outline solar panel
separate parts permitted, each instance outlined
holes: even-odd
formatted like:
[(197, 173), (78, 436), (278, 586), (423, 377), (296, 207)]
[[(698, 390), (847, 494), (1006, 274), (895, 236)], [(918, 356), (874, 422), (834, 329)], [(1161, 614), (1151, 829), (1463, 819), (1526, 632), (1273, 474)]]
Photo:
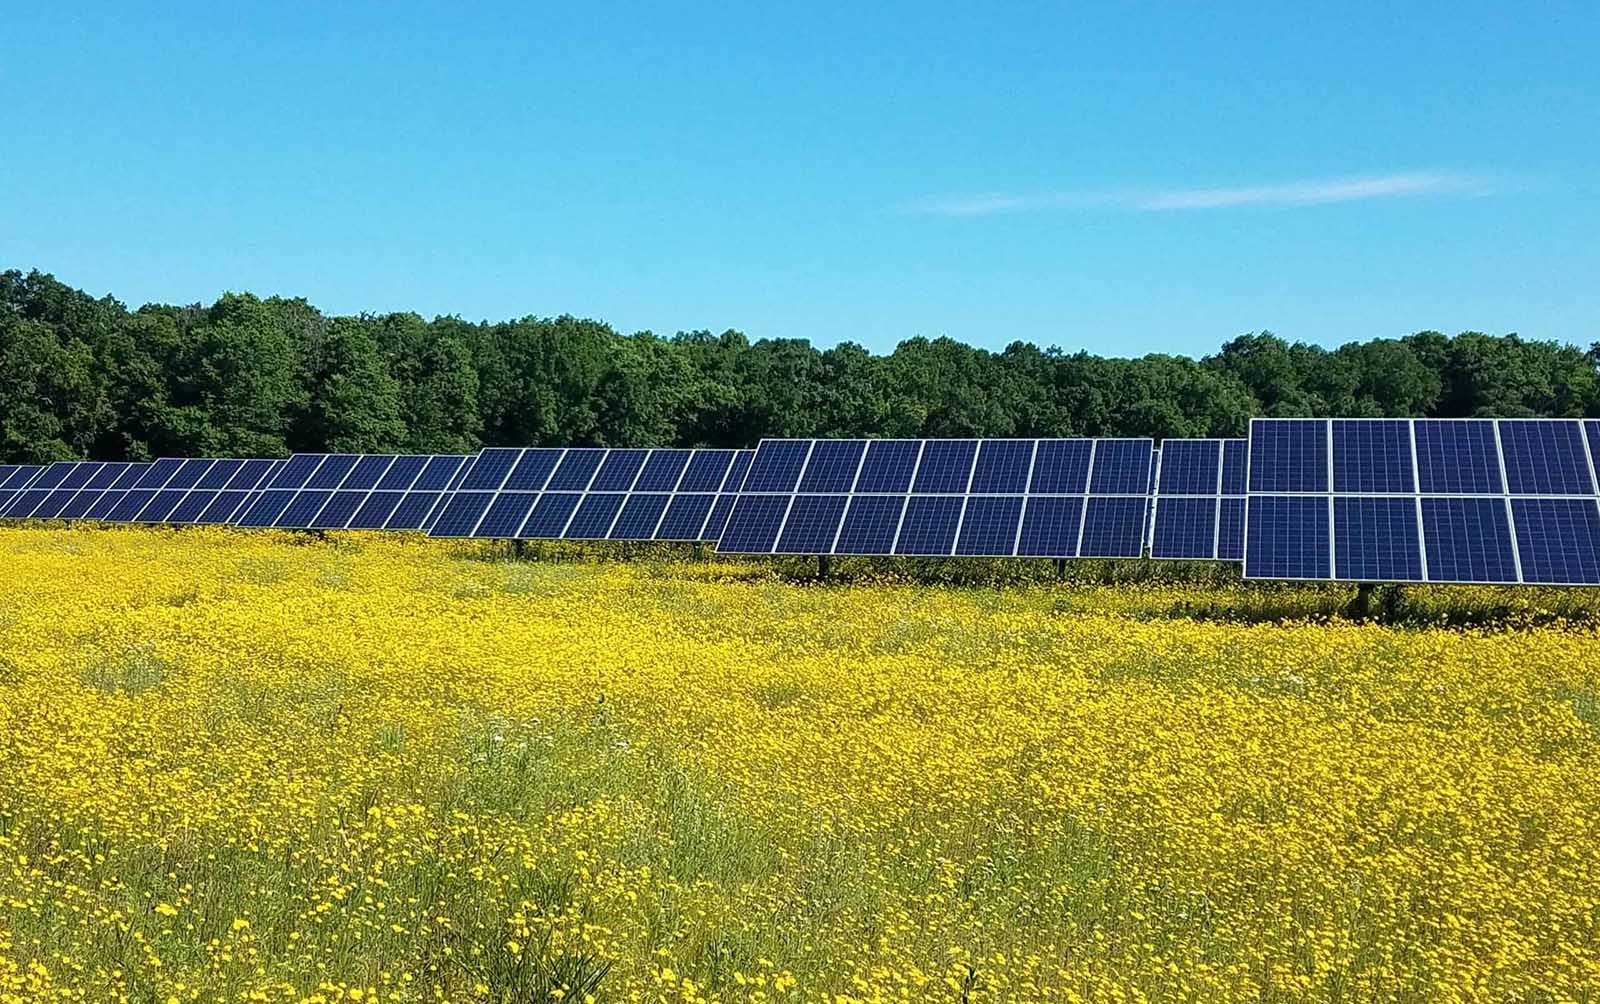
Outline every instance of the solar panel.
[(1192, 439), (1163, 441), (1150, 539), (1151, 558), (1194, 560), (1240, 560), (1243, 549), (1243, 500), (1246, 482), (1245, 471), (1246, 439)]
[(259, 459), (164, 458), (149, 464), (129, 464), (113, 478), (108, 478), (109, 471), (101, 473), (88, 487), (101, 489), (83, 511), (83, 517), (110, 522), (147, 523), (225, 523), (243, 503), (248, 493), (262, 483), (282, 461)]
[(65, 490), (62, 486), (72, 478), (84, 478), (101, 464), (69, 461), (53, 463), (32, 479), (27, 489), (19, 492), (9, 501), (1, 515), (8, 519), (50, 518), (60, 506), (59, 502), (52, 508), (49, 503), (53, 496), (58, 496)]
[[(431, 536), (512, 539), (715, 540), (727, 519), (737, 487), (746, 479), (753, 452), (727, 449), (495, 448), (483, 451), (469, 476), (453, 491), (430, 530)], [(783, 469), (769, 467), (762, 477), (785, 477)]]
[[(1259, 419), (1252, 422), (1248, 456), (1245, 564), (1246, 578), (1309, 578), (1367, 582), (1430, 582), (1600, 585), (1600, 488), (1595, 475), (1592, 422), (1552, 419), (1361, 419), (1293, 420)], [(1326, 477), (1315, 475), (1318, 463), (1326, 466)], [(1328, 444), (1319, 456), (1316, 443)]]
[(717, 548), (720, 553), (831, 554), (930, 556), (1137, 557), (1142, 554), (1154, 464), (1150, 439), (1008, 440), (923, 440), (765, 440), (758, 446)]
[(473, 458), (464, 455), (300, 454), (278, 463), (268, 476), (246, 490), (246, 498), (228, 515), (239, 526), (291, 529), (369, 529), (416, 530), (428, 527), (455, 485), (465, 476)]

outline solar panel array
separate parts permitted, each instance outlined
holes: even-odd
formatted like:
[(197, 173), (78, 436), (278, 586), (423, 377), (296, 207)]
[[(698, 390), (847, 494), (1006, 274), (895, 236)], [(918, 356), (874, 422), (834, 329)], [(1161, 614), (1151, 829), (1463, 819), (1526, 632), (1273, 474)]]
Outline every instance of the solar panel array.
[(42, 465), (0, 465), (0, 518), (4, 518), (4, 513), (15, 498), (17, 492), (25, 488), (35, 480), (45, 469)]
[(1362, 581), (1557, 584), (1600, 584), (1600, 487), (1595, 464), (1600, 452), (1600, 421), (1538, 419), (1258, 419), (1252, 422), (1249, 443), (1245, 563), (1246, 578)]
[(420, 530), (430, 527), (451, 493), (472, 468), (473, 457), (463, 455), (297, 454), (282, 464), (252, 501), (240, 511), (235, 521), (239, 526), (293, 529), (361, 529)]
[(749, 468), (753, 451), (724, 449), (498, 448), (484, 450), (429, 532), (431, 536), (525, 539), (717, 541)]
[(1156, 485), (1150, 555), (1155, 559), (1243, 560), (1247, 446), (1246, 439), (1164, 440)]
[(49, 465), (0, 465), (0, 519), (81, 519), (135, 523), (219, 523), (278, 528), (426, 530), (435, 536), (516, 539), (709, 540), (726, 553), (938, 556), (1139, 557), (1147, 543), (1154, 558), (1243, 561), (1247, 579), (1600, 585), (1600, 421), (1521, 419), (1256, 419), (1247, 440), (1167, 440), (1158, 452), (1149, 439), (966, 440), (764, 440), (756, 451), (715, 449), (495, 448), (465, 455), (298, 454), (288, 460), (166, 458), (149, 463), (62, 462)]
[(202, 459), (167, 458), (150, 463), (59, 462), (50, 466), (0, 511), (0, 516), (10, 519), (29, 518), (92, 519), (106, 522), (227, 524), (279, 461), (266, 460)]
[(1057, 439), (1053, 440), (764, 440), (759, 446), (718, 547), (718, 552), (932, 556), (1138, 557), (1143, 552), (1154, 443), (1148, 439)]

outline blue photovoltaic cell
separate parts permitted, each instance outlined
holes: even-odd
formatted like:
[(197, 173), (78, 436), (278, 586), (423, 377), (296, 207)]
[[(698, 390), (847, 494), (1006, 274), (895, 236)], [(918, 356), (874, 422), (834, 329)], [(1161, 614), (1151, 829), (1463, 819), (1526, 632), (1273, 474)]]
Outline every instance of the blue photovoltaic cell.
[(1221, 440), (1164, 440), (1162, 444), (1157, 495), (1217, 495), (1219, 491), (1219, 476), (1222, 448)]
[(245, 507), (250, 497), (250, 493), (244, 491), (224, 490), (217, 495), (193, 521), (200, 524), (225, 524), (231, 522)]
[(351, 517), (347, 525), (350, 529), (383, 529), (406, 494), (401, 491), (376, 490), (369, 494)]
[(311, 520), (309, 526), (315, 529), (344, 529), (368, 495), (367, 490), (340, 490), (332, 495)]
[(1221, 494), (1228, 496), (1242, 496), (1246, 493), (1248, 441), (1244, 439), (1231, 439), (1223, 441), (1223, 468)]
[(1516, 537), (1521, 563), (1523, 582), (1531, 584), (1600, 584), (1600, 512), (1595, 499), (1513, 498), (1512, 503)]
[(1023, 519), (1017, 554), (1023, 556), (1070, 558), (1077, 556), (1077, 544), (1083, 519), (1083, 497), (1041, 497), (1036, 495), (1027, 499)]
[(626, 496), (617, 492), (586, 494), (568, 525), (563, 538), (569, 539), (602, 539), (606, 538)]
[(106, 522), (132, 522), (154, 496), (156, 491), (146, 489), (131, 490), (124, 494), (113, 508), (103, 517)]
[(442, 493), (430, 491), (413, 491), (405, 494), (383, 527), (389, 530), (418, 530), (430, 528), (429, 518), (442, 510)]
[(66, 489), (58, 488), (47, 492), (31, 514), (31, 518), (42, 519), (54, 518), (60, 511), (77, 493), (77, 489)]
[(360, 459), (360, 455), (350, 454), (329, 454), (324, 457), (324, 461), (309, 478), (306, 483), (306, 488), (316, 490), (330, 490), (338, 487)]
[(469, 457), (446, 455), (431, 458), (410, 487), (410, 491), (439, 491), (447, 489), (465, 467), (475, 467), (475, 463), (468, 465)]
[(396, 459), (394, 455), (362, 455), (338, 487), (342, 490), (351, 491), (369, 491), (374, 489), (379, 481)]
[(1586, 421), (1584, 424), (1586, 432), (1591, 464), (1595, 466), (1597, 475), (1600, 475), (1600, 419)]
[(332, 492), (325, 489), (300, 491), (274, 522), (275, 528), (300, 529), (308, 528), (312, 525), (311, 521), (332, 496)]
[(41, 474), (44, 468), (37, 465), (8, 465), (0, 467), (0, 488), (12, 490), (20, 490), (26, 487)]
[(847, 500), (846, 495), (796, 495), (775, 546), (777, 553), (817, 554), (829, 552), (839, 531)]
[(912, 495), (905, 510), (894, 552), (901, 555), (948, 555), (952, 553), (964, 499), (956, 496), (922, 496)]
[(1330, 573), (1329, 533), (1331, 528), (1328, 496), (1291, 496), (1257, 495), (1249, 498), (1246, 523), (1247, 537), (1244, 575), (1248, 578), (1304, 579), (1327, 579)]
[(1250, 427), (1248, 489), (1252, 493), (1307, 492), (1329, 492), (1329, 475), (1327, 446), (1328, 428), (1326, 420), (1310, 419), (1253, 420)]
[(195, 484), (195, 488), (205, 490), (219, 490), (225, 488), (232, 479), (245, 467), (246, 461), (237, 459), (217, 459), (205, 472)]
[[(473, 530), (493, 499), (493, 495), (485, 492), (460, 492), (450, 497), (430, 531), (432, 537), (470, 537)], [(501, 471), (510, 469), (508, 463)]]
[[(974, 556), (1008, 556), (1014, 554), (1024, 499), (1019, 496), (973, 496), (968, 499), (955, 549), (956, 554)], [(1021, 479), (1026, 483), (1026, 470)]]
[(1093, 495), (1128, 494), (1146, 495), (1151, 488), (1150, 477), (1152, 444), (1149, 440), (1103, 439), (1095, 441), (1089, 492)]
[(216, 498), (219, 493), (213, 489), (197, 489), (186, 494), (168, 516), (167, 521), (174, 523), (193, 523)]
[(834, 440), (830, 441), (818, 441), (812, 450), (798, 489), (801, 493), (829, 493), (850, 492), (867, 445), (864, 441)]
[(1428, 579), (1435, 582), (1508, 583), (1518, 581), (1506, 500), (1502, 498), (1425, 498), (1421, 499)]
[(82, 465), (78, 462), (57, 462), (49, 466), (29, 487), (33, 490), (55, 489), (75, 470)]
[(701, 450), (695, 452), (687, 465), (677, 489), (681, 492), (702, 493), (719, 491), (735, 454), (729, 451), (717, 450)]
[(1498, 423), (1510, 494), (1551, 495), (1595, 495), (1596, 490), (1589, 468), (1581, 430), (1577, 421), (1551, 420), (1502, 420)]
[(582, 491), (587, 489), (603, 459), (605, 451), (597, 449), (574, 449), (566, 452), (545, 487), (548, 491)]
[(923, 444), (917, 440), (873, 440), (868, 445), (855, 491), (859, 493), (903, 493), (909, 491), (912, 479)]
[(57, 518), (66, 519), (82, 519), (103, 492), (103, 488), (87, 486), (83, 489), (72, 493), (72, 497), (66, 502), (56, 514)]
[(515, 537), (532, 510), (539, 496), (533, 492), (507, 492), (496, 495), (471, 536), (487, 538), (508, 538)]
[(321, 454), (295, 454), (284, 467), (280, 468), (269, 487), (276, 489), (297, 489), (305, 486), (306, 482), (321, 464), (325, 456)]
[(87, 490), (99, 491), (112, 487), (118, 479), (125, 475), (132, 465), (125, 463), (109, 463), (101, 465), (84, 483), (83, 487)]
[(216, 462), (212, 459), (190, 459), (182, 461), (179, 467), (162, 487), (168, 490), (186, 490), (194, 487), (205, 474)]
[[(916, 493), (963, 493), (967, 491), (972, 474), (978, 445), (975, 440), (927, 440), (912, 489)], [(953, 540), (954, 528), (952, 523), (951, 534)]]
[(671, 492), (676, 489), (692, 453), (688, 450), (657, 449), (651, 452), (634, 486), (635, 492)]
[(789, 501), (788, 495), (740, 495), (733, 507), (733, 516), (727, 519), (727, 530), (720, 535), (717, 551), (732, 553), (769, 553), (777, 538)]
[(31, 489), (17, 493), (5, 511), (5, 518), (12, 519), (18, 519), (29, 518), (32, 514), (49, 496), (50, 489)]
[(147, 524), (165, 522), (187, 493), (187, 489), (170, 489), (156, 492), (149, 503), (140, 511), (134, 521)]
[(1219, 498), (1169, 498), (1161, 497), (1156, 501), (1151, 549), (1152, 557), (1161, 558), (1212, 559), (1216, 548), (1217, 513)]
[(402, 492), (410, 488), (430, 461), (443, 458), (436, 458), (420, 455), (398, 456), (375, 486), (375, 490), (387, 492)]
[(519, 536), (526, 538), (557, 538), (561, 536), (582, 498), (579, 493), (552, 493), (546, 492), (539, 497), (526, 522), (519, 532)]
[(710, 494), (680, 494), (674, 495), (656, 533), (656, 539), (669, 540), (701, 540), (701, 532), (717, 496)]
[(484, 490), (491, 491), (498, 490), (519, 458), (522, 451), (508, 448), (491, 448), (483, 451), (479, 454), (471, 471), (458, 487), (464, 491)]
[(978, 494), (1020, 494), (1027, 491), (1031, 465), (1036, 444), (1036, 440), (986, 440), (981, 442), (972, 479), (971, 492)]
[(648, 451), (640, 449), (612, 449), (605, 452), (605, 457), (589, 487), (590, 492), (625, 492), (630, 491), (644, 464)]
[(83, 487), (106, 465), (96, 462), (85, 462), (75, 464), (60, 481), (57, 487), (61, 489), (78, 489)]
[(743, 486), (754, 458), (755, 450), (739, 450), (734, 456), (721, 489), (724, 492), (734, 492), (743, 490)]
[(1082, 537), (1078, 549), (1078, 557), (1139, 557), (1144, 551), (1145, 534), (1148, 499), (1144, 497), (1091, 497), (1087, 498)]
[(1218, 521), (1218, 540), (1217, 559), (1223, 561), (1242, 561), (1244, 556), (1245, 499), (1241, 498), (1223, 498), (1220, 503)]
[(1494, 423), (1486, 420), (1428, 420), (1414, 422), (1419, 488), (1423, 494), (1501, 494), (1503, 489)]
[(1415, 491), (1412, 460), (1410, 422), (1405, 420), (1333, 420), (1332, 425), (1333, 449), (1333, 489), (1334, 493), (1357, 494), (1410, 493)]
[(1030, 492), (1034, 494), (1081, 494), (1088, 491), (1090, 455), (1094, 447), (1092, 440), (1044, 440), (1039, 442), (1034, 461)]
[(740, 496), (732, 494), (724, 494), (718, 496), (709, 516), (704, 530), (702, 539), (715, 542), (720, 540), (724, 533), (736, 501)]
[(672, 495), (665, 493), (651, 493), (635, 492), (627, 497), (609, 533), (611, 540), (649, 540), (654, 538), (656, 529)]
[(851, 498), (837, 542), (836, 552), (846, 554), (870, 554), (883, 555), (891, 552), (906, 501), (905, 496), (889, 495), (858, 495)]
[(743, 492), (792, 492), (798, 483), (811, 443), (806, 440), (765, 440), (758, 447), (742, 488)]
[(1373, 582), (1396, 581), (1418, 581), (1422, 579), (1422, 550), (1418, 530), (1416, 499), (1410, 497), (1394, 498), (1352, 497), (1340, 496), (1333, 499), (1335, 579)]
[(534, 448), (524, 451), (509, 472), (504, 482), (503, 491), (542, 491), (561, 458), (563, 450), (546, 448)]

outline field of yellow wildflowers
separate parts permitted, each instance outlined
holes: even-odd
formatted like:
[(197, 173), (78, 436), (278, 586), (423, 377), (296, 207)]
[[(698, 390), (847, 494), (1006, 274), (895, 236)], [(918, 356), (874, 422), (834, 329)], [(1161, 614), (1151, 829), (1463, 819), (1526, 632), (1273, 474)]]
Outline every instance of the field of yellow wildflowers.
[(786, 581), (759, 566), (665, 560), (508, 562), (472, 546), (398, 538), (45, 528), (0, 531), (0, 1001), (497, 1001), (1600, 1001), (1600, 639), (1591, 625), (1537, 615), (1552, 594), (1418, 591), (1419, 610), (1525, 606), (1490, 628), (1388, 627), (1317, 617), (1257, 623), (1227, 617), (1262, 602), (1310, 615), (1329, 609), (1332, 594), (1309, 588), (1256, 591), (1238, 584), (955, 588), (886, 581), (817, 587)]

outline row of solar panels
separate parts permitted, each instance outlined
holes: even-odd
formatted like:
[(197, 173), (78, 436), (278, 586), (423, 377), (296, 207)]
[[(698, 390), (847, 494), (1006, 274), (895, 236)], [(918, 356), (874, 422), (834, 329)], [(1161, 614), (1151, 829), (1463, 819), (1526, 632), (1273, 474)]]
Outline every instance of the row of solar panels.
[[(152, 523), (230, 523), (249, 527), (412, 529), (458, 537), (719, 541), (742, 495), (759, 496), (749, 514), (773, 511), (776, 498), (830, 492), (830, 499), (801, 498), (794, 519), (758, 548), (761, 529), (743, 530), (723, 550), (909, 554), (990, 554), (1139, 556), (1145, 548), (1150, 489), (1158, 477), (1152, 440), (769, 441), (759, 450), (487, 449), (475, 457), (307, 454), (282, 461), (167, 459), (148, 464), (78, 462), (0, 471), (0, 518), (59, 518)], [(1167, 492), (1195, 495), (1242, 491), (1244, 441), (1199, 440), (1172, 444), (1173, 462), (1158, 476)], [(1242, 545), (1242, 533), (1226, 515), (1195, 530), (1201, 499), (1184, 498), (1157, 515), (1157, 555), (1176, 557), (1231, 555)]]
[(449, 490), (459, 481), (472, 458), (465, 456), (402, 456), (296, 455), (288, 460), (188, 459), (167, 458), (148, 463), (66, 462), (40, 467), (0, 468), (0, 519), (83, 519), (117, 523), (228, 524), (253, 527), (423, 529), (430, 526)]
[(491, 449), (467, 456), (296, 455), (288, 461), (163, 460), (150, 464), (65, 463), (49, 467), (0, 467), (0, 518), (80, 518), (124, 522), (230, 523), (256, 527), (418, 529), (443, 537), (714, 541), (727, 553), (1175, 558), (1243, 561), (1247, 578), (1600, 584), (1600, 422), (1572, 420), (1257, 420), (1248, 440), (1168, 440), (1158, 452), (1150, 439), (1004, 440), (767, 440), (757, 450)]
[(298, 454), (288, 460), (161, 459), (152, 463), (63, 462), (48, 466), (0, 466), (0, 519), (83, 519), (127, 523), (222, 524), (264, 528), (425, 530), (440, 536), (717, 540), (754, 451), (581, 449), (489, 449), (476, 456)]
[(1250, 427), (1244, 572), (1246, 578), (1504, 584), (1600, 585), (1600, 421), (1526, 419), (1402, 420), (1255, 420)]

